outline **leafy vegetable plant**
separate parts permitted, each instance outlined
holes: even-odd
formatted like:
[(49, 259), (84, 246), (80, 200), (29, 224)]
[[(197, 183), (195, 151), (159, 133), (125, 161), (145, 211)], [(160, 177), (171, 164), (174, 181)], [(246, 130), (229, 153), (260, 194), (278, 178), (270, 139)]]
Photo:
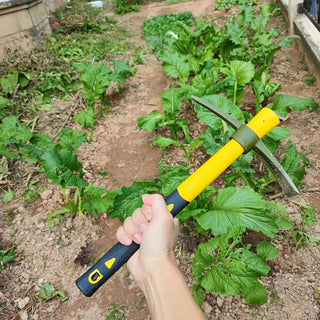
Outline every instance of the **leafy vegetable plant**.
[(123, 85), (128, 77), (132, 75), (132, 70), (129, 65), (128, 62), (124, 62), (113, 60), (114, 68), (113, 73), (106, 65), (101, 63), (96, 65), (92, 64), (88, 65), (85, 69), (81, 77), (83, 85), (83, 92), (88, 101), (88, 105), (87, 110), (79, 112), (75, 117), (75, 119), (81, 126), (93, 128), (95, 121), (95, 113), (94, 111), (96, 102), (100, 99), (99, 112), (99, 117), (101, 117), (103, 113), (102, 105), (103, 106), (107, 105), (108, 99), (106, 95), (106, 91), (112, 81), (121, 85)]

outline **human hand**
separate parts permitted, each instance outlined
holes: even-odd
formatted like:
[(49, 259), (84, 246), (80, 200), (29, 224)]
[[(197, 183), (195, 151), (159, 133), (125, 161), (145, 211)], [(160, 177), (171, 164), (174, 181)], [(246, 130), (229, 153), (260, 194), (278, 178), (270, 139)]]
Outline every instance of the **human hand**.
[(144, 203), (142, 207), (134, 211), (133, 215), (125, 220), (123, 226), (119, 227), (116, 234), (118, 241), (125, 245), (130, 245), (133, 241), (140, 244), (140, 249), (132, 256), (128, 262), (128, 268), (138, 285), (142, 283), (146, 277), (160, 268), (162, 261), (167, 259), (174, 261), (174, 249), (178, 238), (179, 224), (178, 219), (174, 218), (168, 210), (165, 202), (162, 196), (158, 194), (143, 195), (142, 199)]

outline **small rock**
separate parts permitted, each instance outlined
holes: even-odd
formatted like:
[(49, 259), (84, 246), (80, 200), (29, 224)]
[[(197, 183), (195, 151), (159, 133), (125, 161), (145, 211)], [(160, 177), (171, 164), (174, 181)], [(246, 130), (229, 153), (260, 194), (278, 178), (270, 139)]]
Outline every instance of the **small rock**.
[(204, 302), (202, 307), (204, 312), (207, 314), (210, 314), (211, 310), (212, 312), (212, 308), (211, 306), (208, 302)]
[(20, 298), (15, 300), (15, 302), (17, 306), (20, 310), (24, 308), (29, 302), (30, 300), (28, 296), (22, 299)]
[(66, 222), (65, 226), (67, 229), (71, 229), (72, 227), (72, 218), (68, 218)]
[(224, 301), (224, 300), (220, 297), (218, 295), (217, 300), (217, 304), (220, 309), (223, 305)]
[(28, 320), (29, 319), (28, 314), (26, 310), (22, 311), (19, 315), (20, 315), (20, 319), (23, 320)]
[(40, 195), (42, 200), (48, 200), (52, 195), (52, 190), (47, 189), (40, 194), (42, 195)]
[(44, 228), (46, 224), (45, 223), (44, 221), (39, 221), (36, 226), (37, 226), (37, 228), (41, 230), (42, 229)]

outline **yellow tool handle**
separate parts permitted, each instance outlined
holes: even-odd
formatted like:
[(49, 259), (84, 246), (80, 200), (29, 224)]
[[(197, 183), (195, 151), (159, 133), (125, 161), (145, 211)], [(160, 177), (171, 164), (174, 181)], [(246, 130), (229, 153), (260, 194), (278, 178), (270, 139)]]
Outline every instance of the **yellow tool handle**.
[[(234, 139), (232, 139), (187, 179), (177, 188), (179, 193), (184, 200), (190, 202), (194, 199), (238, 158), (244, 151), (244, 147), (239, 142)], [(247, 125), (257, 136), (260, 139), (271, 130), (279, 123), (279, 119), (275, 113), (271, 109), (263, 108)]]

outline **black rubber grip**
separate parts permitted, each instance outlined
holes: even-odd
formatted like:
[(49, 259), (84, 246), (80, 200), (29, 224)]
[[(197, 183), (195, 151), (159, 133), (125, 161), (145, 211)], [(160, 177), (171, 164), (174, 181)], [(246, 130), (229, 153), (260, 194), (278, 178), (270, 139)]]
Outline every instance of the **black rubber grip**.
[(129, 246), (125, 246), (119, 242), (111, 248), (106, 254), (101, 257), (97, 263), (93, 266), (79, 278), (76, 281), (77, 286), (82, 292), (85, 296), (89, 297), (115, 273), (118, 269), (122, 267), (139, 248), (141, 246), (134, 242)]

